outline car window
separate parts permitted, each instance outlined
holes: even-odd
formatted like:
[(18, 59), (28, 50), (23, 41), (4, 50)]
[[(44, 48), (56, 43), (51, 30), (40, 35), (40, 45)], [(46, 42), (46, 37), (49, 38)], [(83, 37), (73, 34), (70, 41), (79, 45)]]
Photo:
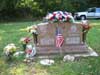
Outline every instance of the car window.
[(95, 8), (90, 8), (89, 7), (88, 12), (95, 12)]
[(96, 12), (99, 13), (100, 13), (100, 8), (97, 8)]

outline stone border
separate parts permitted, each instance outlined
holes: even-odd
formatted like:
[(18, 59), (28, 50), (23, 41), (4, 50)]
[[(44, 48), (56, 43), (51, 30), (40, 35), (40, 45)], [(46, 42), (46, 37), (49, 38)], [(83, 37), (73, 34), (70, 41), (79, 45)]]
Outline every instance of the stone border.
[(73, 56), (78, 57), (82, 57), (95, 56), (95, 57), (99, 56), (92, 48), (87, 45), (88, 47), (88, 53), (80, 54), (73, 54)]

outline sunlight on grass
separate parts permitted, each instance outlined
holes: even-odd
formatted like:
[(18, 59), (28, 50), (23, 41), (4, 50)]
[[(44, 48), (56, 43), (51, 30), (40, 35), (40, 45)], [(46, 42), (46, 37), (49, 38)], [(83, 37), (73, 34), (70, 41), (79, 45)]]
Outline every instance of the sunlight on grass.
[(95, 26), (100, 26), (100, 23), (90, 23), (90, 25)]
[(14, 75), (25, 75), (23, 74), (22, 74), (24, 69), (25, 68), (20, 67), (22, 68), (18, 67), (20, 68), (13, 67), (10, 71), (11, 74)]
[(27, 28), (21, 28), (23, 29), (19, 29), (19, 31), (27, 31)]
[(96, 29), (99, 31), (100, 31), (100, 29)]
[(26, 68), (24, 64), (20, 64), (13, 67), (10, 67), (9, 71), (11, 75), (24, 75), (24, 72)]
[(43, 69), (36, 69), (36, 73), (33, 75), (49, 75), (47, 71)]
[(9, 70), (8, 70), (11, 75), (50, 75), (47, 71), (46, 69), (40, 68), (35, 68), (35, 66), (33, 65), (28, 66), (30, 65), (26, 65), (23, 63), (19, 64), (17, 64), (17, 65), (9, 68)]
[(0, 59), (0, 66), (3, 64), (5, 64), (5, 61), (2, 59)]
[(0, 32), (1, 34), (7, 32), (4, 30), (0, 30)]
[(2, 39), (2, 37), (0, 37), (0, 42)]

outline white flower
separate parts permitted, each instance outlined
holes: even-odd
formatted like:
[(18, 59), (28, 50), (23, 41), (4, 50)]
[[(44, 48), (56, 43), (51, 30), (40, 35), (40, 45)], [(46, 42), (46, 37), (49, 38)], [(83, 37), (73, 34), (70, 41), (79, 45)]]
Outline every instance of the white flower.
[(32, 29), (32, 26), (27, 27), (27, 31), (28, 30)]
[(15, 51), (16, 51), (17, 48), (16, 48), (15, 44), (11, 43), (12, 44), (8, 44), (8, 45), (4, 47), (4, 52), (6, 55), (10, 55), (8, 54), (11, 53)]
[(34, 30), (30, 30), (30, 33), (36, 33), (38, 31)]
[(20, 42), (23, 42), (25, 39), (25, 37), (24, 37), (20, 39)]
[(81, 23), (85, 25), (88, 25), (88, 21), (86, 20), (82, 20)]
[(49, 19), (54, 16), (53, 15), (52, 13), (48, 13), (46, 17), (45, 18), (45, 19)]
[(31, 33), (37, 33), (37, 26), (36, 25), (32, 25), (34, 26), (27, 27), (27, 31)]

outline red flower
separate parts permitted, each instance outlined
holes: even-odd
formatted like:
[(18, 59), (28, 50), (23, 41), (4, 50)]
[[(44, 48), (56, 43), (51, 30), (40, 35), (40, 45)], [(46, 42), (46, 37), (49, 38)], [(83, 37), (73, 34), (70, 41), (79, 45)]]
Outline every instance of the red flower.
[(27, 37), (26, 37), (24, 41), (25, 43), (29, 43), (31, 39)]
[(32, 53), (32, 49), (27, 49), (26, 52), (27, 54), (31, 54)]
[(62, 19), (60, 16), (58, 20), (61, 21)]
[(67, 15), (67, 19), (69, 22), (70, 19)]

